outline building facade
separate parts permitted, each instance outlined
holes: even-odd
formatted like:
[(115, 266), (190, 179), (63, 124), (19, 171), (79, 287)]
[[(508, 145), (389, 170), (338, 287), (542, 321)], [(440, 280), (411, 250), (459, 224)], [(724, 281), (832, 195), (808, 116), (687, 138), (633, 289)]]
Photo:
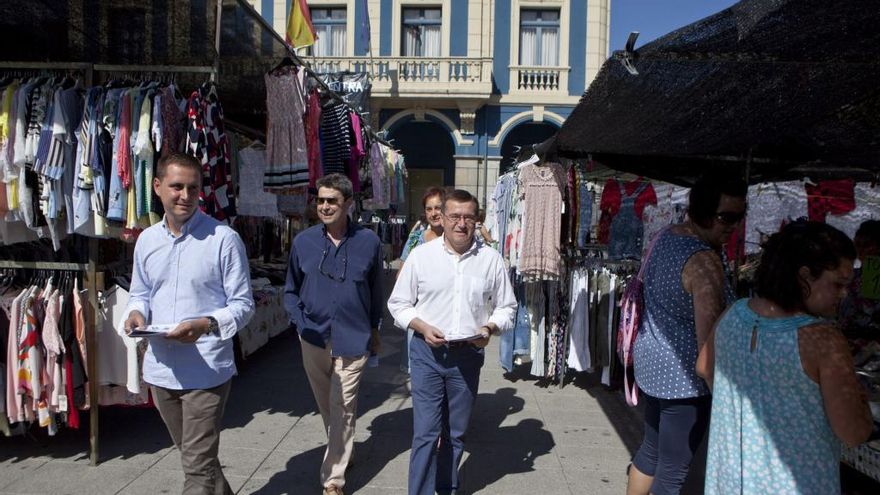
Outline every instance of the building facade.
[[(452, 186), (472, 191), (484, 203), (499, 174), (511, 166), (517, 146), (537, 143), (553, 135), (566, 119), (609, 54), (610, 0), (307, 0), (319, 40), (303, 53), (317, 71), (370, 72), (372, 81), (371, 124), (376, 129), (384, 129), (392, 143), (404, 154), (410, 177), (410, 211), (419, 212), (422, 190), (433, 185)], [(291, 0), (247, 0), (280, 33), (284, 33)]]

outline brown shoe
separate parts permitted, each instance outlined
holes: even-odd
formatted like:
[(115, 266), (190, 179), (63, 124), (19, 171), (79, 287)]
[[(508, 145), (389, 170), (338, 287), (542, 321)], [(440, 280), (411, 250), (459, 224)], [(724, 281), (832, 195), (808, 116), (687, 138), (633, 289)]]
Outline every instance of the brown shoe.
[(329, 485), (331, 486), (324, 487), (323, 494), (324, 495), (344, 495), (344, 494), (341, 488), (337, 487), (334, 485)]

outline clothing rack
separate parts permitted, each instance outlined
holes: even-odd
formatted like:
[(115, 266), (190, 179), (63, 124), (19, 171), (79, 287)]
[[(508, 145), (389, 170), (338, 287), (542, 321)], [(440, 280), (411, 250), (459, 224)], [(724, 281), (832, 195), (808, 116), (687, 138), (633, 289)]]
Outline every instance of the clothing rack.
[(355, 108), (336, 92), (329, 87), (310, 66), (307, 62), (302, 59), (296, 52), (254, 8), (252, 5), (245, 0), (237, 0), (238, 6), (251, 12), (252, 16), (263, 28), (284, 45), (291, 59), (310, 75), (324, 91), (334, 100), (344, 105), (351, 111), (358, 115), (363, 123), (363, 127), (374, 140), (387, 146), (393, 148), (392, 144), (381, 136), (369, 126), (369, 121), (361, 111)]
[(90, 426), (89, 431), (89, 451), (90, 464), (95, 467), (98, 463), (99, 441), (99, 422), (97, 344), (97, 332), (100, 325), (97, 291), (103, 288), (103, 274), (98, 272), (94, 257), (97, 252), (98, 239), (89, 239), (89, 262), (85, 264), (62, 262), (0, 260), (0, 268), (83, 272), (85, 276), (85, 285), (88, 292), (88, 300), (94, 320), (89, 322), (89, 313), (85, 314), (86, 326), (86, 372), (88, 377)]
[[(97, 260), (99, 238), (90, 238), (88, 246), (88, 263), (72, 263), (64, 262), (0, 260), (0, 268), (44, 270), (69, 271), (80, 272), (84, 274), (85, 287), (88, 291), (88, 300), (94, 320), (90, 322), (86, 313), (86, 369), (89, 385), (89, 453), (90, 465), (97, 466), (99, 458), (99, 422), (97, 344), (97, 334), (100, 323), (97, 292), (104, 289), (104, 266), (99, 268)], [(94, 71), (155, 72), (180, 72), (189, 71), (201, 73), (207, 72), (205, 67), (194, 67), (172, 66), (165, 67), (151, 66), (120, 66), (70, 62), (57, 63), (51, 62), (32, 62), (0, 61), (0, 71), (8, 70), (27, 71), (57, 71), (78, 70), (83, 72), (84, 83), (91, 87)]]

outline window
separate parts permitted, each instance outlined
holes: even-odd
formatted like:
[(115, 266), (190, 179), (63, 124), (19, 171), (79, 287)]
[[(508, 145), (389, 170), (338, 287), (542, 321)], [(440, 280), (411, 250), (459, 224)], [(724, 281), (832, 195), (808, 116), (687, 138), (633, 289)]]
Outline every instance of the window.
[(403, 12), (402, 41), (401, 52), (402, 56), (413, 57), (439, 57), (441, 53), (441, 8), (404, 8)]
[(318, 57), (340, 57), (346, 55), (346, 32), (347, 14), (345, 8), (311, 8), (311, 15), (313, 24), (318, 38), (311, 49), (311, 54)]
[(558, 10), (522, 10), (520, 20), (520, 43), (519, 64), (525, 66), (557, 66), (559, 62), (559, 43), (560, 15)]

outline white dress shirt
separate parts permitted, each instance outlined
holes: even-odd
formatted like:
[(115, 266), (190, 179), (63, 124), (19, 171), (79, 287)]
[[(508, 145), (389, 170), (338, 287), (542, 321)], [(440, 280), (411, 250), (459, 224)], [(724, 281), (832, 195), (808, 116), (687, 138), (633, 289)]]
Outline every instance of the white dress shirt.
[(478, 329), (488, 323), (494, 323), (502, 332), (513, 328), (516, 310), (516, 299), (501, 255), (490, 247), (476, 241), (462, 256), (446, 248), (445, 237), (441, 237), (414, 248), (404, 264), (388, 302), (389, 310), (399, 328), (407, 329), (416, 317), (444, 332), (447, 341), (472, 336), (478, 333)]

